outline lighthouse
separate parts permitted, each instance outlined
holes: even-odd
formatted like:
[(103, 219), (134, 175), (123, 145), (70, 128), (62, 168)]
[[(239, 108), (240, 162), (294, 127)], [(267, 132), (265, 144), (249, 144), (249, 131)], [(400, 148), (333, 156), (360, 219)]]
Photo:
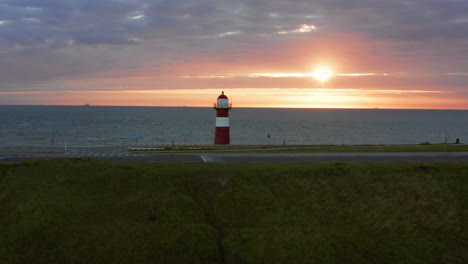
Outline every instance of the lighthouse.
[(229, 102), (228, 97), (224, 94), (224, 90), (221, 95), (218, 97), (217, 101), (214, 105), (214, 109), (216, 110), (216, 121), (215, 136), (214, 145), (226, 145), (230, 144), (230, 139), (229, 116), (229, 111), (232, 105)]

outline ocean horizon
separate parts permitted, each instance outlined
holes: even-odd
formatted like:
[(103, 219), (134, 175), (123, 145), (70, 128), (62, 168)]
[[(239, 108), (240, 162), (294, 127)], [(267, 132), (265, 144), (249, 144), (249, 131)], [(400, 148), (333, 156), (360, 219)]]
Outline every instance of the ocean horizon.
[[(461, 109), (439, 108), (393, 108), (371, 107), (354, 107), (350, 108), (342, 107), (344, 108), (330, 107), (268, 107), (249, 107), (240, 107), (234, 106), (233, 109), (315, 109), (319, 109), (327, 110), (325, 109), (348, 110), (430, 110), (453, 111), (468, 111), (468, 109)], [(112, 105), (78, 104), (68, 105), (56, 104), (52, 105), (48, 104), (0, 104), (0, 107), (16, 106), (49, 107), (56, 107), (60, 106), (69, 107), (140, 107), (171, 108), (212, 108), (208, 106), (188, 106), (184, 105), (176, 106), (164, 106), (142, 105)]]

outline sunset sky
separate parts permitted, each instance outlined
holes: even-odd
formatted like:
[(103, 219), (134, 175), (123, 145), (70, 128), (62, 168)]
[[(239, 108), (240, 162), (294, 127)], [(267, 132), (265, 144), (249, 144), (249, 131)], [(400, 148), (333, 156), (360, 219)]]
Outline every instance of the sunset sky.
[(468, 109), (468, 0), (205, 0), (0, 0), (0, 104), (63, 105), (205, 106), (210, 107), (222, 90), (231, 99), (234, 107), (376, 108)]

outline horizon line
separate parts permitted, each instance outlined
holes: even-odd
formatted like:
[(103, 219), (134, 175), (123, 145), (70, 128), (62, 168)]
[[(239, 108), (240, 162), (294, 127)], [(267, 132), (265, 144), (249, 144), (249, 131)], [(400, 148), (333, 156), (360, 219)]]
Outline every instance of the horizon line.
[[(467, 111), (468, 108), (464, 109), (454, 108), (392, 108), (370, 107), (347, 107), (340, 108), (334, 107), (279, 107), (269, 107), (247, 106), (240, 107), (232, 107), (235, 108), (244, 109), (248, 108), (263, 109), (306, 109), (329, 110), (440, 110), (463, 111)], [(183, 105), (177, 106), (166, 106), (144, 105), (113, 105), (75, 104), (66, 105), (56, 104), (0, 104), (0, 107), (7, 106), (59, 106), (82, 107), (155, 107), (180, 108), (212, 108), (212, 106), (187, 106)]]

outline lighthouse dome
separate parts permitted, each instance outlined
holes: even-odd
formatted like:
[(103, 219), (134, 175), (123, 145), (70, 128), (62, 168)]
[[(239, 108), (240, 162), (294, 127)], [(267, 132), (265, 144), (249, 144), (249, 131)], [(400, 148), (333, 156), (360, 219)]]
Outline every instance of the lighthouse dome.
[(228, 99), (228, 98), (225, 94), (224, 96), (224, 91), (222, 91), (222, 94), (217, 98), (220, 99)]

